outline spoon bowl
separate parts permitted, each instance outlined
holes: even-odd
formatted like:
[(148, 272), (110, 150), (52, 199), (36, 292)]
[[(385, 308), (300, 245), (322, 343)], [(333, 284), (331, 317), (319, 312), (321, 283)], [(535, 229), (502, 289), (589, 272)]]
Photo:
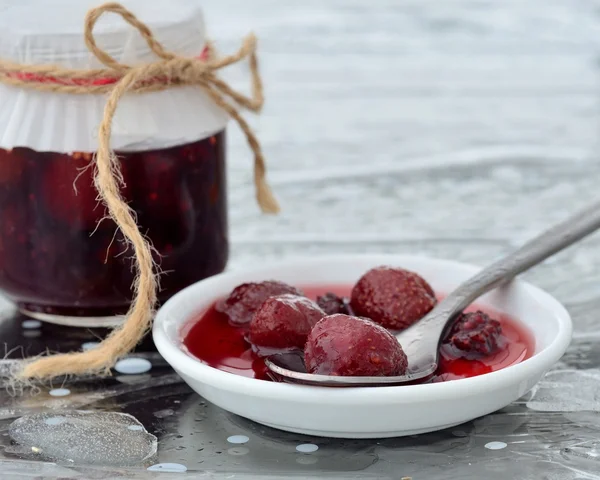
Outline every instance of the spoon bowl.
[(389, 386), (409, 383), (424, 379), (434, 374), (438, 365), (431, 364), (428, 370), (422, 369), (418, 369), (416, 374), (408, 374), (400, 376), (365, 377), (359, 376), (347, 377), (310, 374), (306, 372), (300, 353), (292, 352), (294, 353), (282, 353), (272, 355), (265, 359), (265, 363), (271, 374), (273, 379), (277, 381), (289, 381), (305, 385), (336, 387), (382, 386)]

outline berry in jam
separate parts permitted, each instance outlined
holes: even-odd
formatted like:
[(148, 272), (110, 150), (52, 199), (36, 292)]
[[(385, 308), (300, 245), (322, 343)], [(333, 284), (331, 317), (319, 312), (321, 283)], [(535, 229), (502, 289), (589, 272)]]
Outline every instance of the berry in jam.
[(436, 298), (432, 288), (424, 279), (415, 273), (404, 269), (382, 266), (371, 269), (362, 276), (352, 290), (351, 301), (352, 308), (357, 315), (368, 318), (386, 328), (396, 330), (405, 329), (422, 318), (426, 314), (433, 309), (436, 303)]
[(316, 300), (317, 304), (329, 315), (338, 314), (354, 315), (354, 312), (350, 304), (350, 299), (347, 297), (341, 297), (332, 292), (328, 292), (323, 295), (318, 296)]
[(233, 325), (242, 325), (250, 323), (255, 313), (268, 298), (279, 295), (290, 294), (299, 296), (303, 295), (301, 291), (290, 285), (277, 281), (265, 281), (257, 283), (245, 283), (238, 286), (232, 291), (228, 297), (218, 302), (216, 306), (217, 310), (225, 314)]
[[(98, 193), (94, 187), (93, 180), (94, 169), (91, 163), (92, 155), (77, 153), (73, 155), (54, 155), (48, 159), (45, 172), (41, 180), (41, 200), (40, 204), (44, 209), (46, 215), (72, 230), (91, 230), (107, 213), (106, 209), (98, 199)], [(128, 192), (124, 191), (124, 196), (129, 197)]]
[(314, 327), (308, 336), (304, 352), (306, 370), (313, 374), (344, 376), (388, 376), (403, 375), (407, 368), (407, 357), (397, 340), (388, 330), (369, 320), (343, 314), (334, 314), (321, 319)]
[(503, 342), (502, 329), (500, 322), (492, 318), (480, 310), (473, 312), (461, 314), (452, 327), (444, 342), (446, 344), (467, 355), (476, 356), (481, 356), (490, 355), (498, 351), (501, 347)]
[(250, 324), (248, 339), (255, 347), (262, 347), (283, 349), (296, 348), (302, 349), (312, 328), (326, 315), (317, 304), (306, 297), (290, 294), (284, 294), (267, 298), (255, 313)]

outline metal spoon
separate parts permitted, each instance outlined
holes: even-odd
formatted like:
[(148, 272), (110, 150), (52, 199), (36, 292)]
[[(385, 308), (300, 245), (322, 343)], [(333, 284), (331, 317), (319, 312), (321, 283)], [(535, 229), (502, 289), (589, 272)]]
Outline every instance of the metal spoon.
[(559, 251), (567, 247), (600, 228), (600, 203), (596, 203), (551, 228), (530, 241), (514, 252), (490, 265), (462, 284), (442, 301), (428, 314), (414, 325), (399, 333), (396, 337), (407, 355), (409, 362), (407, 373), (401, 376), (377, 377), (366, 376), (362, 377), (315, 375), (302, 371), (303, 363), (297, 354), (279, 354), (270, 356), (264, 360), (269, 370), (277, 379), (298, 383), (320, 386), (351, 387), (391, 385), (408, 383), (431, 376), (437, 370), (439, 357), (439, 345), (446, 331), (457, 315), (480, 296), (498, 286), (505, 283)]

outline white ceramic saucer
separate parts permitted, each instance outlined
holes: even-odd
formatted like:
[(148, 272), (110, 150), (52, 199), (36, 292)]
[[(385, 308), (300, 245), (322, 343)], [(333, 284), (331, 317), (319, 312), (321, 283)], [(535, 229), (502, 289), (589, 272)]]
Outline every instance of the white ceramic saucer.
[(192, 388), (206, 399), (228, 411), (278, 429), (318, 436), (349, 438), (376, 438), (409, 435), (442, 429), (462, 423), (502, 408), (528, 392), (564, 353), (570, 341), (572, 327), (569, 315), (563, 306), (547, 293), (521, 280), (484, 296), (477, 302), (517, 318), (529, 327), (535, 336), (535, 354), (523, 362), (499, 371), (472, 378), (424, 385), (340, 389), (286, 384), (251, 379), (214, 369), (188, 354), (182, 346), (182, 333), (194, 317), (241, 283), (274, 279), (297, 285), (328, 285), (353, 284), (367, 269), (380, 265), (399, 266), (418, 272), (439, 292), (448, 292), (477, 271), (477, 267), (451, 261), (399, 255), (331, 256), (283, 261), (266, 268), (228, 272), (194, 284), (173, 297), (159, 311), (153, 326), (153, 338), (160, 353)]

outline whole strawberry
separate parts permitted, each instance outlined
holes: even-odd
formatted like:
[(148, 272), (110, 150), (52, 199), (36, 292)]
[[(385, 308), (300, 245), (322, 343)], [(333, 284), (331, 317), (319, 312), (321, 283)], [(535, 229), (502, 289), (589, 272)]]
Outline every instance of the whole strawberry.
[(285, 294), (268, 298), (256, 312), (250, 324), (249, 335), (250, 342), (255, 346), (281, 349), (296, 348), (303, 348), (310, 331), (315, 324), (327, 314), (313, 301), (305, 297), (289, 294)]
[(217, 311), (224, 313), (228, 316), (230, 322), (235, 325), (242, 325), (250, 323), (254, 314), (269, 297), (285, 294), (304, 295), (301, 291), (290, 285), (277, 281), (265, 281), (258, 283), (247, 283), (237, 286), (228, 297), (218, 302), (215, 307)]
[(424, 279), (415, 273), (404, 269), (381, 266), (370, 270), (361, 277), (352, 290), (351, 299), (351, 305), (356, 315), (366, 317), (388, 329), (397, 330), (405, 329), (416, 322), (433, 309), (437, 302), (433, 289)]
[(305, 363), (307, 371), (314, 374), (346, 376), (389, 376), (402, 375), (406, 372), (407, 364), (407, 357), (395, 337), (386, 329), (367, 319), (341, 314), (336, 314), (325, 317), (316, 324), (309, 334), (305, 348)]

